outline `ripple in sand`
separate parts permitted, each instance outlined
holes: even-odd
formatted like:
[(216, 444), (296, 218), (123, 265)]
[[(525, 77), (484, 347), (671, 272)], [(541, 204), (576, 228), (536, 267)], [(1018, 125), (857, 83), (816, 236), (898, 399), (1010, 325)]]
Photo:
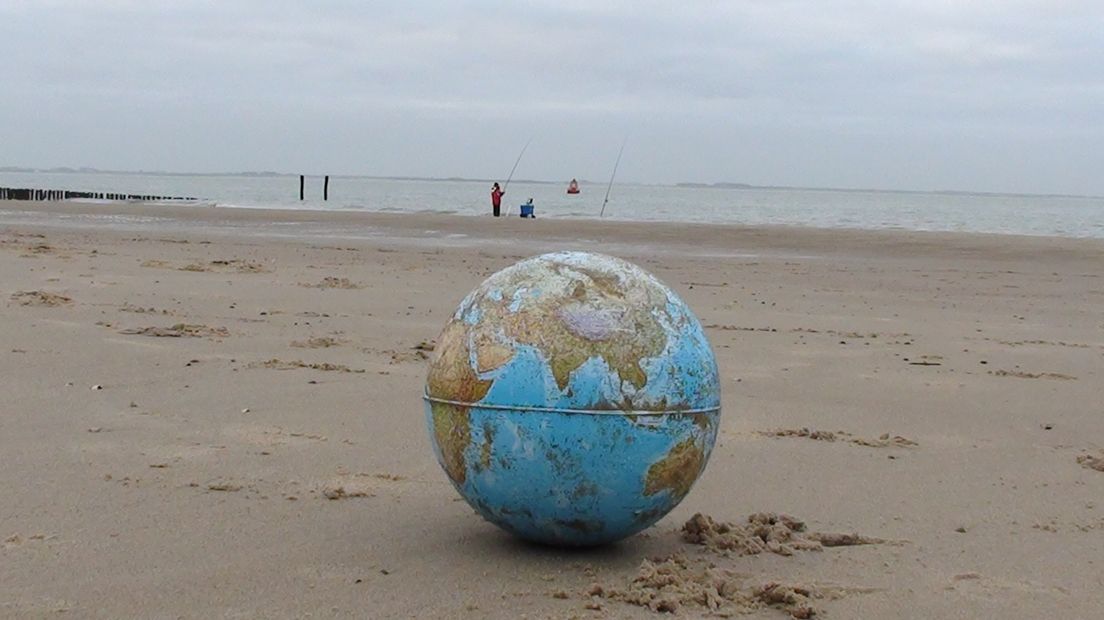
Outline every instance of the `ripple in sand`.
[(344, 341), (328, 337), (315, 337), (305, 340), (291, 341), (290, 346), (298, 348), (327, 348), (341, 345)]
[(353, 282), (347, 278), (341, 277), (324, 277), (323, 280), (317, 283), (306, 283), (300, 282), (298, 285), (302, 287), (329, 289), (362, 289), (364, 285)]
[(1077, 377), (1060, 373), (1048, 372), (1033, 373), (1013, 370), (997, 370), (988, 372), (991, 376), (1020, 378), (1027, 379), (1040, 379), (1063, 380), (1077, 380)]
[(281, 370), (304, 369), (350, 373), (365, 373), (366, 369), (354, 369), (342, 364), (324, 363), (309, 363), (298, 360), (286, 361), (275, 358), (260, 362), (256, 362), (249, 365), (249, 368), (263, 368)]
[(50, 307), (54, 307), (66, 305), (73, 303), (72, 299), (66, 296), (58, 294), (35, 290), (36, 291), (19, 291), (11, 295), (11, 300), (23, 306)]
[(768, 431), (759, 431), (758, 434), (774, 438), (802, 438), (821, 441), (832, 442), (839, 441), (861, 446), (878, 448), (889, 447), (914, 447), (919, 445), (917, 442), (902, 436), (885, 433), (874, 439), (858, 437), (844, 431), (829, 431), (813, 430), (804, 427), (797, 429), (779, 429)]
[(204, 325), (186, 324), (181, 323), (166, 327), (150, 326), (138, 328), (121, 329), (118, 333), (126, 335), (140, 335), (152, 337), (199, 337), (224, 338), (229, 336), (228, 330), (223, 327), (212, 327)]

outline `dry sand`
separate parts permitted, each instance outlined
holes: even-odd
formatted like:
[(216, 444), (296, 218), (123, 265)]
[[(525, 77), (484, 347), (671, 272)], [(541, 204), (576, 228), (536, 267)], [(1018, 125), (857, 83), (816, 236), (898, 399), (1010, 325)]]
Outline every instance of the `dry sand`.
[[(1104, 613), (1104, 273), (1104, 242), (1025, 237), (728, 227), (341, 213), (333, 214), (116, 205), (0, 203), (0, 460), (0, 616), (143, 617), (657, 617), (667, 596), (684, 616), (737, 612), (759, 617), (976, 618), (1101, 617)], [(702, 478), (681, 507), (646, 533), (605, 549), (566, 551), (521, 544), (481, 520), (457, 496), (431, 455), (420, 400), (427, 347), (463, 295), (490, 273), (535, 252), (559, 248), (600, 250), (634, 260), (673, 286), (706, 323), (722, 370), (724, 413), (718, 445)], [(779, 542), (781, 517), (759, 538), (772, 553), (744, 554), (687, 539), (681, 527), (697, 512), (745, 537), (747, 514), (798, 514), (810, 532), (841, 532), (829, 549), (822, 533)]]

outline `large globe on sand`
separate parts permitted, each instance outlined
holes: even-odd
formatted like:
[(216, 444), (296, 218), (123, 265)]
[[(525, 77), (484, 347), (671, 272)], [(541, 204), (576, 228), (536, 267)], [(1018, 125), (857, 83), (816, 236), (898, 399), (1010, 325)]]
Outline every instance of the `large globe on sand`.
[(428, 375), (425, 395), (427, 423), (437, 459), (460, 494), (485, 519), (522, 538), (549, 544), (582, 546), (613, 542), (648, 528), (675, 507), (686, 495), (705, 467), (716, 437), (720, 412), (720, 392), (715, 358), (698, 320), (680, 298), (652, 275), (619, 258), (580, 252), (559, 252), (526, 259), (491, 276), (465, 298), (440, 335)]

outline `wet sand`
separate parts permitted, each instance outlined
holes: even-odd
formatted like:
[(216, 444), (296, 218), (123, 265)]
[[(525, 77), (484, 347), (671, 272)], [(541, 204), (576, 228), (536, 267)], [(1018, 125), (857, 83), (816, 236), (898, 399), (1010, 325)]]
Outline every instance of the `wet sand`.
[[(690, 618), (706, 611), (697, 601), (724, 576), (735, 585), (719, 608), (771, 619), (803, 614), (802, 604), (827, 617), (1096, 617), (1104, 603), (1104, 258), (1104, 242), (1006, 236), (765, 228), (175, 207), (0, 202), (0, 371), (6, 388), (0, 411), (0, 616), (147, 617), (656, 617), (668, 599)], [(567, 551), (520, 544), (477, 517), (454, 492), (430, 452), (420, 398), (427, 354), (418, 344), (432, 340), (464, 294), (492, 272), (535, 252), (563, 248), (599, 250), (637, 262), (673, 287), (705, 323), (721, 366), (724, 407), (718, 445), (701, 480), (678, 509), (645, 534), (601, 550)], [(810, 534), (753, 554), (738, 544), (704, 544), (681, 529), (699, 511), (720, 522), (744, 523), (752, 512), (786, 513), (804, 521)], [(873, 544), (828, 544), (832, 536), (851, 533)]]

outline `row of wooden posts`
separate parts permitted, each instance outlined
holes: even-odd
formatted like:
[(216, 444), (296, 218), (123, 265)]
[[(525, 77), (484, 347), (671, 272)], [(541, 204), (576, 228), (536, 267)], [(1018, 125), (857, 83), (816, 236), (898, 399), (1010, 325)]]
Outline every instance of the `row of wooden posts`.
[(84, 199), (156, 201), (196, 201), (195, 197), (172, 197), (149, 195), (141, 195), (105, 192), (92, 192), (61, 190), (0, 187), (0, 200), (53, 201), (83, 198)]
[[(300, 201), (304, 201), (305, 191), (305, 175), (299, 175), (299, 197)], [(324, 176), (323, 197), (324, 202), (328, 200), (328, 189), (330, 176)]]
[[(195, 197), (172, 197), (148, 195), (139, 195), (104, 192), (87, 192), (62, 190), (17, 188), (0, 187), (0, 200), (24, 200), (45, 201), (64, 200), (76, 198), (114, 200), (133, 200), (150, 201), (179, 200), (196, 201)], [(305, 198), (305, 175), (299, 175), (299, 197), (302, 202)], [(323, 200), (327, 202), (330, 176), (326, 175), (324, 179), (323, 192)]]

